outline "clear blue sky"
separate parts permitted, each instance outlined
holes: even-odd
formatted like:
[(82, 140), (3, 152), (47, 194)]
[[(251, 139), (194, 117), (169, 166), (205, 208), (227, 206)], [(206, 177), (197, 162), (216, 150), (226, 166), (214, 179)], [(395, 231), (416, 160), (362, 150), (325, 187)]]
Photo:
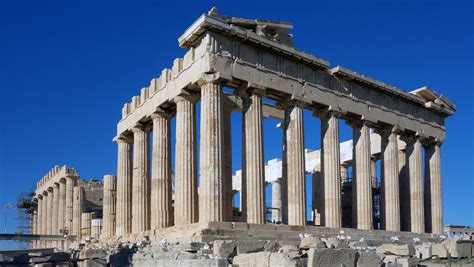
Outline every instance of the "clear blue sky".
[[(17, 1), (0, 2), (0, 90), (2, 103), (0, 107), (0, 221), (2, 233), (6, 214), (8, 232), (15, 231), (15, 212), (2, 209), (6, 203), (15, 203), (18, 193), (29, 190), (52, 166), (65, 164), (77, 168), (83, 179), (102, 178), (103, 174), (116, 173), (116, 145), (112, 142), (123, 105), (165, 67), (170, 67), (174, 58), (182, 56), (185, 51), (178, 46), (177, 39), (200, 14), (208, 11), (212, 5), (218, 5), (219, 14), (294, 22), (295, 47), (330, 61), (332, 66), (341, 65), (404, 89), (412, 90), (425, 85), (444, 94), (457, 105), (458, 112), (447, 120), (447, 139), (442, 148), (442, 163), (445, 224), (474, 224), (473, 191), (474, 166), (473, 149), (473, 74), (473, 6), (471, 1), (377, 1), (370, 2), (318, 1), (190, 1), (186, 3), (174, 4), (169, 1)], [(265, 125), (265, 160), (281, 156), (281, 131), (275, 128), (276, 121), (266, 120)], [(305, 147), (319, 149), (319, 122), (305, 112)], [(234, 170), (240, 169), (240, 116), (233, 115)], [(341, 141), (352, 139), (347, 125), (341, 124)]]

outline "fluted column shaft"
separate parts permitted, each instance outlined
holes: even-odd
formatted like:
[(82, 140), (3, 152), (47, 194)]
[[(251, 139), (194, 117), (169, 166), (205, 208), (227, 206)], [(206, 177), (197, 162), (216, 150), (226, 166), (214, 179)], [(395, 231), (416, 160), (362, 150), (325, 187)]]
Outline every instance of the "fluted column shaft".
[(65, 220), (66, 200), (66, 184), (64, 180), (59, 181), (59, 192), (58, 211), (58, 226), (57, 224), (58, 233), (62, 230), (64, 230), (65, 224)]
[(53, 200), (52, 209), (53, 207), (52, 214), (52, 227), (51, 227), (53, 236), (54, 235), (58, 235), (59, 234), (58, 227), (58, 222), (59, 218), (58, 214), (59, 208), (59, 185), (58, 183), (54, 183), (53, 186)]
[(321, 115), (321, 155), (324, 190), (324, 211), (322, 215), (325, 227), (340, 228), (342, 225), (341, 191), (341, 178), (339, 136), (339, 124), (338, 113), (330, 112)]
[(81, 241), (81, 228), (82, 214), (84, 210), (84, 190), (83, 188), (79, 186), (75, 186), (73, 189), (73, 211), (72, 230), (72, 234), (77, 236), (77, 240)]
[(201, 87), (201, 105), (200, 150), (200, 171), (199, 206), (199, 222), (218, 221), (224, 221), (224, 213), (223, 208), (224, 204), (223, 199), (224, 192), (223, 191), (224, 165), (223, 161), (224, 157), (223, 146), (223, 116), (222, 93), (222, 85), (215, 81), (211, 80), (204, 83)]
[(405, 138), (406, 146), (406, 156), (408, 159), (409, 187), (409, 196), (410, 226), (410, 232), (422, 233), (425, 231), (424, 214), (424, 192), (422, 150), (422, 145), (419, 138)]
[(42, 195), (39, 195), (37, 198), (38, 202), (37, 207), (37, 219), (36, 234), (42, 234), (42, 218), (43, 206), (42, 208), (43, 203), (43, 199)]
[(116, 176), (112, 175), (105, 175), (103, 182), (104, 185), (103, 190), (103, 223), (102, 238), (109, 238), (115, 235), (116, 209), (116, 193), (117, 181)]
[(441, 234), (443, 231), (443, 218), (442, 195), (441, 161), (440, 150), (441, 142), (435, 142), (427, 145), (425, 148), (425, 214), (426, 231), (437, 234)]
[(353, 212), (355, 209), (355, 217), (353, 217), (353, 224), (359, 229), (364, 229), (368, 230), (373, 229), (372, 204), (372, 166), (370, 140), (370, 130), (366, 123), (362, 122), (363, 123), (353, 126), (353, 159), (352, 174), (353, 172), (352, 186), (353, 204), (352, 202)]
[(411, 213), (410, 208), (410, 184), (409, 169), (408, 158), (406, 152), (402, 150), (398, 150), (398, 155), (399, 177), (399, 188), (400, 210), (400, 231), (410, 231), (410, 221), (411, 221), (410, 217)]
[(153, 122), (152, 165), (151, 188), (151, 229), (164, 228), (172, 225), (173, 217), (171, 206), (172, 181), (171, 180), (171, 141), (170, 118), (167, 113), (162, 112), (152, 115)]
[(93, 213), (85, 212), (81, 214), (81, 236), (84, 240), (91, 236), (91, 222)]
[(125, 140), (121, 139), (117, 139), (118, 151), (117, 176), (117, 202), (116, 225), (116, 231), (115, 235), (120, 236), (125, 235), (131, 233), (131, 226), (132, 222), (131, 218), (132, 214), (132, 166), (132, 145)]
[(306, 205), (305, 170), (304, 140), (303, 121), (303, 108), (297, 103), (291, 103), (285, 110), (286, 143), (286, 166), (288, 213), (288, 225), (306, 225)]
[(383, 206), (382, 210), (383, 214), (381, 217), (382, 221), (382, 228), (388, 231), (400, 231), (400, 210), (399, 187), (399, 181), (398, 148), (397, 133), (389, 129), (381, 132), (382, 144), (382, 153), (381, 157), (382, 163), (382, 179), (383, 187), (382, 202)]
[[(47, 191), (46, 191), (41, 194), (43, 194), (42, 199), (41, 219), (42, 223), (41, 234), (45, 235), (48, 234), (47, 231), (47, 217), (48, 219), (47, 212), (48, 200)], [(48, 241), (41, 241), (42, 245), (42, 247), (46, 247), (46, 242)]]
[(46, 234), (50, 235), (54, 232), (52, 232), (53, 228), (53, 200), (54, 202), (53, 189), (51, 188), (48, 189), (47, 202), (46, 211), (47, 215), (46, 219), (47, 221), (46, 228)]
[(247, 222), (261, 224), (265, 223), (265, 188), (264, 165), (263, 135), (262, 116), (262, 109), (261, 96), (254, 92), (248, 90), (248, 94), (243, 95), (243, 119), (245, 122), (245, 158), (246, 170), (247, 199)]
[(73, 177), (71, 177), (67, 176), (66, 178), (65, 201), (65, 223), (64, 227), (67, 227), (71, 233), (72, 228), (73, 210), (73, 200), (74, 202), (73, 189), (77, 180)]
[(180, 97), (176, 99), (176, 117), (175, 170), (175, 200), (174, 219), (175, 225), (181, 225), (198, 222), (198, 205), (197, 182), (197, 152), (196, 119), (195, 100), (189, 97)]
[(149, 133), (143, 126), (137, 126), (132, 129), (134, 137), (133, 152), (133, 180), (132, 185), (133, 189), (132, 194), (132, 233), (139, 233), (148, 230), (150, 225), (150, 186), (149, 163)]
[(272, 221), (281, 222), (282, 220), (282, 192), (281, 177), (280, 179), (276, 179), (272, 184)]

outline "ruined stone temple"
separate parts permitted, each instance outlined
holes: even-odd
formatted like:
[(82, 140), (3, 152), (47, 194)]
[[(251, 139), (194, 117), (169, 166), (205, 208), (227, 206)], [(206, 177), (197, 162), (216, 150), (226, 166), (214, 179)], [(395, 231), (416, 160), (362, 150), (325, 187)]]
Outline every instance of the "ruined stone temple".
[[(133, 242), (146, 236), (153, 241), (166, 240), (171, 243), (208, 242), (219, 239), (236, 239), (294, 241), (299, 233), (324, 234), (350, 233), (354, 237), (385, 239), (395, 235), (405, 239), (430, 238), (443, 232), (441, 150), (445, 137), (445, 119), (455, 113), (455, 106), (444, 96), (426, 87), (405, 91), (340, 66), (331, 67), (328, 61), (294, 48), (290, 23), (222, 16), (213, 10), (197, 19), (179, 38), (179, 46), (186, 50), (184, 56), (175, 60), (135, 96), (123, 106), (114, 141), (118, 150), (116, 175), (106, 175), (97, 190), (104, 193), (99, 201), (85, 195), (95, 187), (79, 180), (76, 170), (67, 167), (56, 168), (38, 182), (35, 200), (39, 209), (32, 215), (32, 233), (44, 235), (55, 235), (67, 228), (77, 239), (73, 244), (93, 235), (99, 240), (121, 239)], [(281, 120), (279, 129), (283, 141), (282, 158), (264, 162), (264, 147), (273, 145), (263, 138), (262, 121), (266, 118)], [(321, 123), (320, 151), (305, 150), (304, 137), (304, 123), (303, 110), (309, 110)], [(242, 170), (232, 173), (232, 150), (242, 150)], [(352, 127), (353, 139), (345, 142), (339, 138), (339, 127), (344, 123)], [(231, 112), (242, 112), (242, 127), (231, 128)], [(231, 134), (242, 131), (242, 147), (231, 147)], [(306, 188), (305, 178), (308, 173), (313, 175), (312, 188)], [(170, 123), (174, 117), (177, 129), (172, 133)], [(265, 186), (271, 186), (271, 197), (265, 194)], [(234, 194), (238, 194), (240, 201), (234, 204)], [(311, 199), (306, 198), (306, 191), (311, 191)], [(176, 153), (171, 154), (172, 142)], [(39, 241), (36, 246), (47, 246)]]

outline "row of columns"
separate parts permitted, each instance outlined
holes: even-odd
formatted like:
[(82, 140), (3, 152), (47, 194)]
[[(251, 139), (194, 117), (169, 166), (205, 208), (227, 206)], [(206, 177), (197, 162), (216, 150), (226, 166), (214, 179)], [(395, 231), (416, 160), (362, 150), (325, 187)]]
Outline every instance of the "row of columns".
[[(176, 106), (175, 205), (172, 212), (171, 203), (170, 115), (160, 111), (152, 115), (153, 127), (152, 176), (150, 185), (149, 166), (149, 129), (143, 125), (132, 128), (133, 139), (121, 136), (116, 140), (118, 144), (117, 211), (116, 234), (121, 235), (153, 229), (198, 222), (230, 220), (228, 192), (231, 187), (231, 177), (226, 170), (228, 155), (230, 132), (223, 129), (230, 126), (226, 121), (222, 85), (211, 77), (201, 83), (200, 158), (199, 170), (200, 176), (199, 195), (197, 191), (197, 159), (195, 106), (196, 98), (189, 96), (181, 96), (175, 99)], [(250, 223), (265, 223), (265, 211), (262, 110), (262, 89), (248, 88), (239, 92), (243, 102), (243, 167), (241, 203), (246, 221)], [(297, 101), (288, 101), (281, 104), (285, 109), (285, 117), (283, 125), (283, 179), (273, 194), (281, 196), (282, 208), (279, 212), (284, 223), (303, 226), (306, 222), (306, 201), (303, 117), (303, 105)], [(429, 164), (425, 166), (428, 190), (424, 190), (421, 172), (421, 139), (413, 137), (414, 142), (407, 142), (407, 154), (410, 182), (411, 229), (416, 232), (424, 232), (424, 223), (434, 232), (442, 232), (441, 183), (438, 141), (428, 145), (426, 157)], [(322, 177), (321, 220), (325, 226), (337, 228), (342, 227), (341, 192), (341, 176), (339, 142), (339, 125), (340, 113), (333, 111), (316, 112), (321, 119), (321, 173)], [(348, 123), (353, 127), (354, 143), (353, 155), (354, 163), (354, 205), (357, 209), (353, 219), (359, 229), (373, 229), (372, 198), (373, 165), (371, 158), (369, 123), (361, 120)], [(379, 131), (382, 137), (382, 225), (385, 230), (400, 231), (400, 205), (398, 147), (397, 140), (400, 133), (396, 128), (386, 128)], [(430, 215), (429, 221), (423, 217), (428, 206)], [(423, 191), (430, 191), (425, 197)]]
[[(73, 189), (76, 183), (76, 177), (68, 176), (55, 183), (45, 191), (38, 194), (36, 198), (37, 208), (32, 218), (33, 219), (31, 232), (34, 234), (47, 235), (59, 235), (61, 231), (67, 229), (71, 230), (73, 226)], [(44, 241), (39, 241), (35, 242), (35, 246), (50, 246), (58, 242)]]

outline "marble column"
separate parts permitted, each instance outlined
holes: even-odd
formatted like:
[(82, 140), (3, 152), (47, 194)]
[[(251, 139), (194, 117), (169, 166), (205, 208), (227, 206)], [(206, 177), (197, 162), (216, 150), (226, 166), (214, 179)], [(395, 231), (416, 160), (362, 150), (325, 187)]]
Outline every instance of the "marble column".
[(220, 221), (224, 221), (224, 213), (223, 209), (224, 205), (223, 196), (224, 198), (223, 185), (224, 171), (223, 130), (223, 124), (222, 85), (216, 81), (211, 78), (201, 85), (201, 105), (200, 150), (200, 176), (199, 199), (199, 222)]
[(398, 150), (398, 155), (399, 177), (399, 188), (400, 210), (400, 231), (410, 231), (410, 184), (408, 167), (408, 158), (405, 150)]
[(81, 226), (82, 214), (84, 210), (84, 200), (85, 202), (84, 190), (83, 188), (79, 186), (75, 186), (73, 189), (73, 210), (72, 231), (72, 235), (75, 235), (80, 242), (81, 238)]
[(287, 189), (288, 213), (288, 225), (297, 225), (302, 226), (306, 224), (306, 205), (305, 170), (304, 138), (303, 117), (303, 109), (299, 103), (290, 103), (285, 109), (285, 116), (286, 148), (286, 167)]
[(246, 174), (245, 175), (247, 188), (247, 222), (250, 223), (261, 224), (265, 223), (265, 216), (266, 212), (265, 205), (265, 193), (264, 160), (263, 137), (262, 110), (261, 93), (251, 89), (244, 93), (243, 94), (243, 120), (245, 123), (244, 141), (246, 146), (245, 151), (245, 162), (246, 166), (245, 170)]
[(442, 184), (441, 169), (440, 142), (433, 142), (425, 145), (425, 214), (426, 232), (430, 232), (436, 234), (441, 234), (443, 231), (443, 220), (442, 197)]
[(91, 236), (91, 226), (92, 214), (94, 213), (87, 212), (83, 212), (81, 215), (81, 234), (82, 240), (84, 240)]
[(352, 205), (355, 216), (353, 218), (352, 224), (358, 228), (356, 229), (362, 229), (369, 230), (373, 229), (372, 202), (372, 168), (371, 151), (370, 130), (366, 122), (362, 122), (353, 125), (353, 160), (352, 171), (353, 175), (352, 184), (352, 196), (353, 200)]
[(112, 175), (105, 175), (103, 181), (104, 186), (103, 187), (103, 223), (102, 238), (109, 238), (115, 235), (116, 209), (116, 193), (117, 181), (116, 176)]
[(398, 142), (397, 133), (393, 127), (380, 132), (382, 144), (381, 154), (382, 168), (382, 193), (381, 195), (382, 207), (381, 211), (382, 229), (389, 231), (400, 231), (400, 210), (399, 187)]
[[(31, 216), (30, 219), (31, 219), (30, 223), (30, 234), (38, 234), (37, 231), (38, 220), (37, 219), (37, 214), (36, 210), (32, 210)], [(36, 245), (37, 241), (34, 240), (30, 242), (30, 246), (33, 248), (36, 248), (37, 244)]]
[[(38, 204), (37, 207), (37, 220), (36, 233), (34, 234), (39, 234), (39, 235), (43, 234), (42, 230), (43, 214), (43, 195), (37, 195)], [(42, 246), (42, 242), (41, 241), (37, 241), (36, 247), (40, 247)]]
[(54, 197), (53, 188), (51, 187), (49, 188), (48, 189), (47, 201), (46, 210), (47, 215), (46, 219), (47, 221), (46, 227), (47, 225), (46, 234), (51, 235), (52, 235), (53, 231), (53, 205)]
[(133, 174), (132, 189), (133, 187), (132, 196), (132, 233), (138, 233), (149, 230), (150, 222), (150, 186), (149, 163), (149, 131), (142, 126), (137, 126), (132, 129), (134, 137), (133, 152)]
[(342, 227), (341, 189), (340, 157), (339, 136), (339, 116), (337, 113), (329, 111), (321, 114), (321, 156), (324, 190), (324, 201), (323, 220), (326, 227), (338, 228)]
[[(42, 208), (41, 215), (42, 227), (41, 234), (46, 235), (48, 234), (47, 229), (47, 217), (48, 219), (47, 213), (48, 207), (47, 209), (48, 203), (48, 192), (46, 191), (45, 190), (42, 194), (43, 199), (42, 200)], [(46, 247), (47, 245), (47, 241), (41, 241), (42, 245), (42, 247)]]
[(223, 132), (224, 154), (224, 179), (223, 183), (224, 197), (224, 215), (225, 221), (233, 221), (233, 200), (232, 177), (232, 133), (231, 116), (233, 107), (233, 103), (229, 101), (224, 102), (225, 105), (223, 109)]
[(422, 145), (418, 137), (411, 136), (404, 138), (406, 145), (406, 157), (408, 161), (409, 198), (409, 211), (410, 225), (409, 229), (411, 232), (422, 233), (425, 231), (424, 214), (424, 191), (423, 174)]
[(65, 219), (66, 199), (66, 181), (62, 179), (62, 180), (59, 181), (59, 192), (58, 211), (58, 224), (57, 229), (58, 227), (58, 233), (59, 233), (64, 230), (65, 226)]
[(58, 229), (58, 220), (59, 200), (59, 185), (58, 183), (54, 183), (52, 187), (53, 187), (53, 194), (52, 213), (52, 219), (51, 234), (56, 235), (58, 235), (59, 234)]
[(153, 121), (152, 159), (151, 192), (151, 229), (165, 228), (172, 226), (173, 219), (172, 208), (172, 193), (171, 160), (171, 140), (170, 115), (164, 112), (159, 112), (151, 116)]
[(174, 221), (175, 225), (183, 225), (197, 222), (198, 218), (198, 205), (197, 182), (197, 150), (196, 117), (195, 98), (182, 96), (175, 99), (176, 105), (176, 117), (175, 168), (175, 192)]
[(115, 236), (122, 236), (131, 233), (131, 226), (132, 222), (131, 218), (132, 214), (131, 210), (132, 208), (132, 160), (132, 146), (130, 140), (123, 138), (118, 138), (116, 141), (118, 145), (117, 178), (117, 197), (116, 230)]
[(71, 233), (72, 228), (73, 210), (73, 204), (74, 198), (73, 193), (73, 189), (76, 184), (76, 177), (66, 176), (65, 202), (65, 224), (64, 226), (69, 229), (69, 233)]
[(271, 183), (272, 187), (272, 221), (279, 222), (283, 221), (282, 220), (282, 191), (281, 178), (275, 180), (275, 181)]

